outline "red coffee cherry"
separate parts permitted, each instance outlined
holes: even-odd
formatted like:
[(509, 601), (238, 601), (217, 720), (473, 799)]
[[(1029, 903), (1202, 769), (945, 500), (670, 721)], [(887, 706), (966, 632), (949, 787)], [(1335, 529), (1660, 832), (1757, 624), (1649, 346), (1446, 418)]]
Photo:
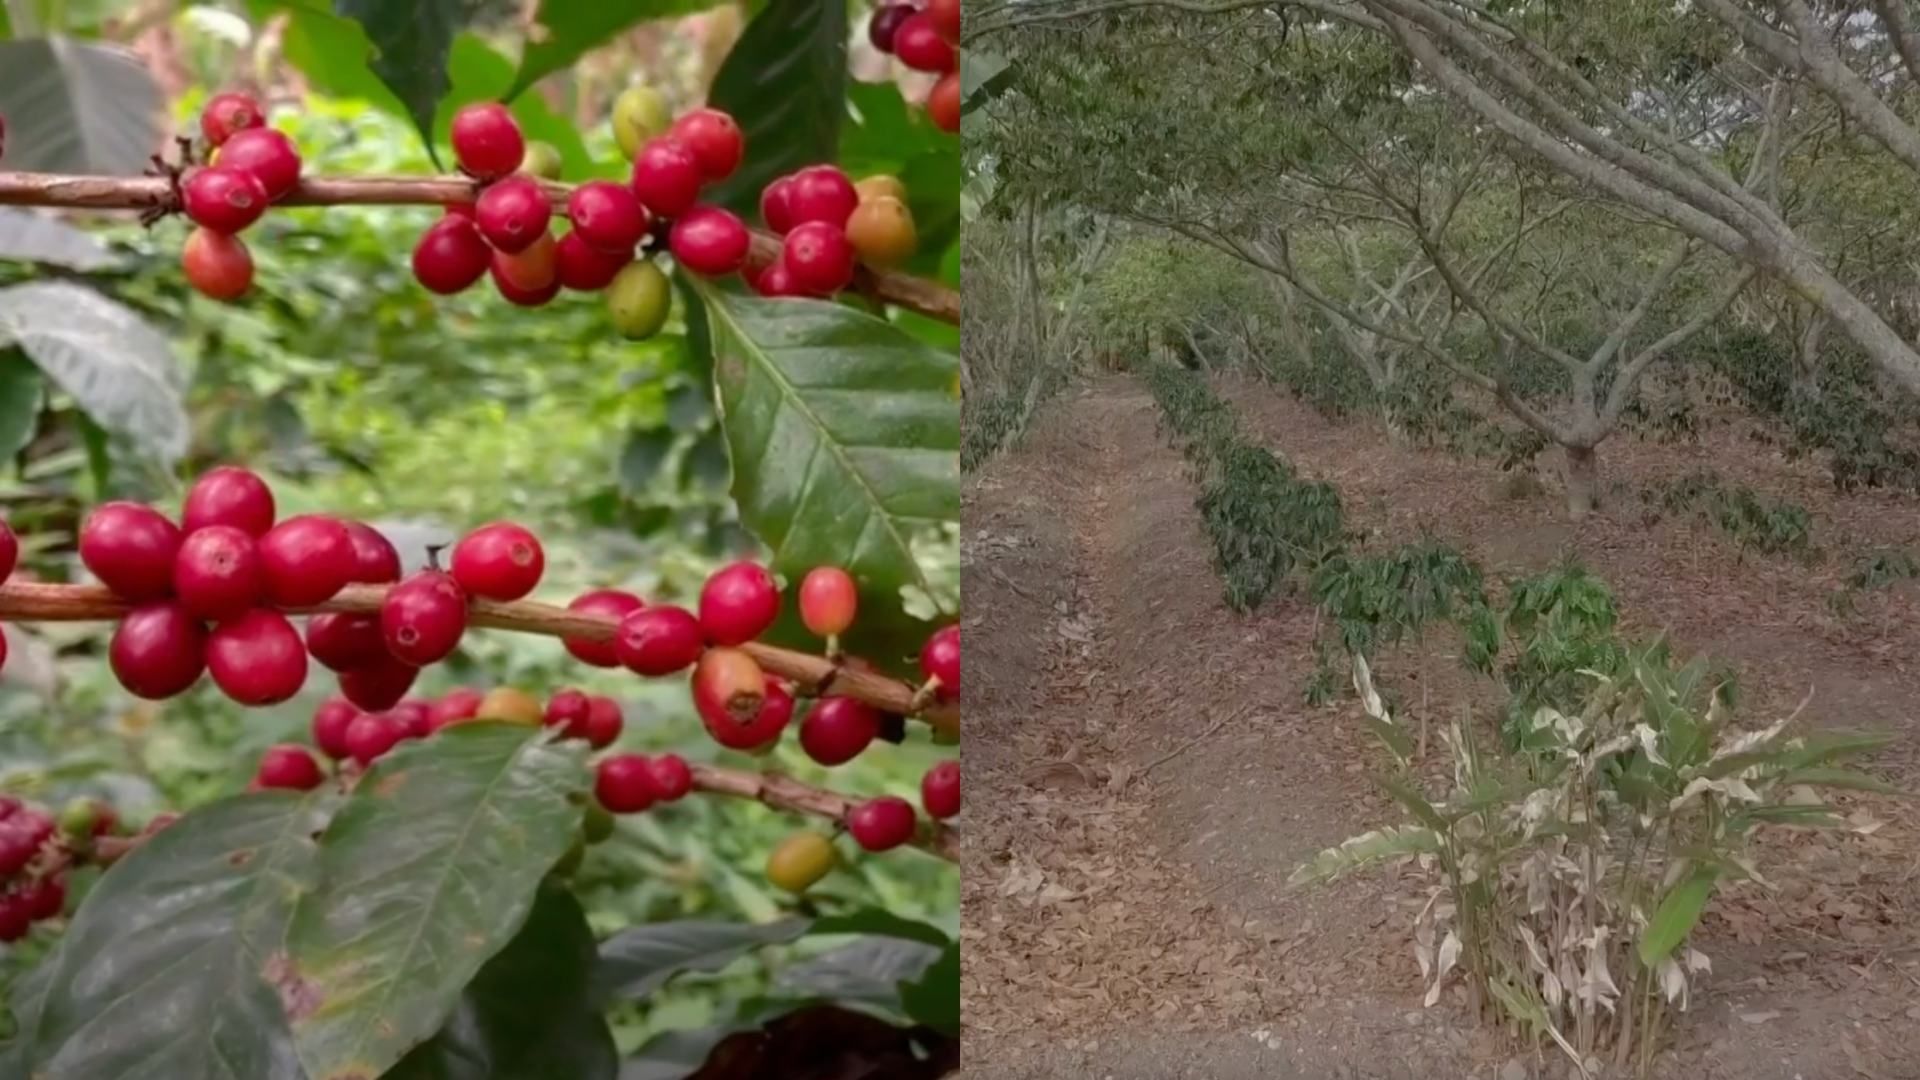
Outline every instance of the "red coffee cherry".
[(584, 727), (584, 736), (594, 749), (602, 749), (617, 741), (624, 726), (623, 712), (618, 702), (612, 698), (596, 694), (588, 699), (588, 713)]
[(699, 620), (706, 637), (716, 645), (735, 646), (757, 638), (773, 624), (779, 613), (779, 591), (771, 575), (759, 564), (749, 561), (740, 561), (721, 568), (712, 574), (703, 586), (699, 602)]
[(586, 292), (598, 291), (607, 287), (624, 267), (634, 260), (631, 248), (623, 253), (613, 253), (597, 250), (580, 238), (576, 230), (560, 238), (556, 252), (556, 270), (558, 283), (564, 288)]
[(207, 640), (207, 669), (220, 689), (239, 704), (255, 706), (278, 704), (295, 696), (304, 684), (308, 669), (307, 656), (299, 634), (285, 615), (269, 609), (256, 609), (217, 625)]
[(703, 178), (699, 162), (691, 149), (676, 139), (661, 136), (644, 144), (634, 162), (630, 186), (643, 205), (652, 213), (661, 217), (674, 218), (691, 208), (698, 198)]
[(960, 629), (957, 624), (945, 627), (935, 632), (923, 648), (920, 663), (923, 674), (929, 679), (937, 679), (940, 684), (940, 697), (950, 699), (959, 696), (961, 671), (960, 654)]
[(789, 217), (788, 228), (811, 222), (822, 222), (843, 230), (859, 202), (857, 190), (844, 172), (832, 165), (814, 165), (802, 169), (792, 175), (785, 201)]
[(364, 666), (339, 674), (338, 682), (342, 695), (359, 708), (371, 712), (377, 712), (392, 708), (402, 699), (411, 688), (419, 673), (419, 669), (383, 653), (381, 658)]
[(173, 578), (175, 594), (183, 607), (198, 618), (216, 620), (237, 616), (257, 605), (264, 591), (264, 577), (253, 537), (236, 527), (212, 524), (187, 534), (176, 555)]
[(687, 146), (699, 164), (702, 175), (708, 182), (723, 180), (735, 171), (744, 154), (744, 138), (736, 122), (725, 112), (711, 108), (701, 108), (685, 114), (674, 122), (669, 129), (669, 134)]
[(894, 52), (897, 30), (903, 21), (916, 13), (917, 9), (909, 3), (883, 5), (875, 10), (868, 24), (869, 42), (880, 52), (890, 54)]
[(46, 876), (26, 891), (23, 895), (30, 919), (36, 921), (57, 918), (64, 910), (67, 892), (64, 877)]
[(564, 737), (585, 739), (591, 708), (590, 697), (581, 690), (569, 688), (558, 691), (550, 697), (545, 707), (543, 718), (544, 726), (560, 728)]
[(602, 760), (596, 769), (595, 786), (596, 799), (607, 810), (616, 813), (633, 813), (645, 811), (654, 803), (654, 796), (648, 773), (647, 760), (643, 755), (628, 753), (613, 755)]
[(648, 759), (646, 772), (649, 786), (656, 800), (660, 802), (673, 802), (683, 797), (692, 790), (693, 780), (690, 768), (684, 759), (675, 754), (664, 754)]
[(771, 182), (763, 189), (760, 201), (760, 209), (763, 222), (768, 229), (778, 234), (784, 234), (793, 224), (791, 208), (789, 202), (794, 178), (790, 175), (780, 177)]
[(631, 188), (606, 180), (593, 180), (582, 184), (572, 192), (567, 202), (568, 217), (581, 241), (599, 251), (630, 256), (649, 227), (648, 214)]
[(526, 154), (526, 144), (519, 126), (507, 106), (492, 102), (467, 104), (457, 112), (451, 124), (450, 138), (457, 162), (462, 170), (480, 179), (490, 179), (507, 175), (520, 167)]
[(959, 762), (950, 760), (935, 765), (922, 777), (922, 806), (934, 819), (947, 819), (957, 815), (961, 808), (961, 778)]
[(24, 895), (12, 891), (0, 892), (0, 943), (13, 943), (25, 938), (31, 926), (31, 901)]
[(78, 540), (79, 557), (90, 572), (116, 594), (131, 601), (155, 599), (168, 595), (172, 590), (173, 566), (183, 537), (180, 529), (155, 509), (141, 504), (121, 501), (104, 504), (87, 515)]
[(843, 228), (821, 222), (798, 224), (788, 232), (783, 243), (782, 263), (790, 273), (795, 286), (807, 294), (822, 297), (830, 296), (851, 284), (856, 266), (856, 253)]
[(417, 281), (430, 291), (442, 295), (456, 294), (474, 285), (489, 269), (494, 252), (471, 217), (449, 215), (439, 220), (423, 233), (412, 254), (412, 268)]
[(467, 596), (453, 576), (435, 569), (425, 569), (417, 572), (389, 590), (381, 605), (380, 619), (383, 638), (391, 655), (406, 664), (421, 667), (436, 663), (452, 653), (463, 637), (468, 615)]
[(819, 699), (803, 719), (799, 729), (799, 741), (806, 754), (820, 765), (835, 766), (852, 760), (867, 749), (877, 736), (880, 724), (878, 711), (852, 697), (828, 696)]
[(883, 796), (865, 802), (849, 813), (846, 822), (849, 832), (860, 846), (867, 851), (880, 852), (899, 847), (913, 839), (917, 825), (917, 818), (911, 805), (906, 800), (893, 796)]
[(353, 721), (361, 715), (361, 710), (352, 703), (342, 698), (330, 698), (317, 708), (312, 719), (311, 732), (315, 745), (328, 756), (336, 760), (346, 759), (352, 753), (346, 741), (346, 731)]
[(691, 683), (693, 702), (711, 736), (723, 746), (736, 749), (758, 748), (776, 738), (785, 722), (778, 709), (768, 710), (772, 691), (779, 689), (746, 653), (730, 648), (708, 649), (695, 668)]
[[(645, 606), (640, 598), (631, 593), (615, 589), (596, 589), (580, 595), (567, 605), (568, 611), (579, 614), (606, 615), (618, 619)], [(563, 639), (567, 651), (577, 659), (594, 666), (608, 668), (619, 666), (621, 662), (613, 641), (593, 641), (572, 637)]]
[(532, 244), (519, 253), (493, 252), (492, 267), (499, 277), (509, 282), (518, 290), (536, 294), (558, 283), (558, 245), (551, 233), (544, 233)]
[(845, 632), (851, 625), (856, 614), (858, 597), (857, 587), (851, 575), (838, 567), (817, 567), (809, 572), (803, 580), (797, 597), (802, 621), (811, 632), (822, 637), (836, 636)]
[(276, 505), (271, 490), (264, 480), (252, 471), (236, 466), (219, 466), (200, 475), (190, 489), (183, 505), (181, 527), (187, 534), (208, 526), (221, 525), (236, 528), (253, 537), (264, 535), (274, 524)]
[(257, 221), (266, 210), (269, 200), (266, 188), (253, 173), (235, 168), (216, 166), (194, 170), (181, 185), (182, 205), (188, 217), (197, 224), (218, 233), (234, 235)]
[(698, 620), (689, 612), (677, 606), (663, 605), (633, 611), (621, 619), (613, 644), (618, 662), (636, 673), (651, 677), (664, 676), (683, 670), (699, 660), (705, 647), (705, 635)]
[(354, 578), (358, 563), (350, 533), (340, 519), (318, 515), (299, 515), (278, 523), (256, 542), (265, 579), (265, 595), (272, 605), (287, 608), (313, 607), (333, 597)]
[(497, 291), (502, 298), (517, 306), (530, 308), (541, 307), (551, 302), (559, 293), (561, 284), (557, 271), (552, 281), (544, 288), (533, 290), (521, 288), (503, 274), (497, 251), (490, 266), (490, 276)]
[(313, 659), (334, 672), (350, 671), (378, 660), (386, 655), (386, 645), (378, 616), (346, 613), (324, 613), (311, 616), (307, 623), (306, 646)]
[(406, 737), (407, 732), (402, 723), (383, 712), (370, 712), (357, 717), (347, 729), (345, 737), (350, 756), (363, 767), (368, 766), (387, 753)]
[(952, 45), (945, 40), (932, 20), (926, 13), (918, 13), (904, 19), (897, 28), (893, 39), (894, 53), (905, 66), (918, 70), (935, 73), (953, 72), (957, 66), (957, 55)]
[(958, 71), (945, 74), (931, 89), (926, 104), (927, 114), (938, 129), (950, 133), (958, 133), (961, 123), (961, 89)]
[(201, 112), (200, 123), (203, 138), (211, 147), (220, 147), (235, 133), (247, 129), (262, 127), (265, 122), (264, 113), (257, 101), (249, 95), (236, 92), (223, 92), (209, 99)]
[(399, 702), (386, 714), (401, 725), (403, 732), (403, 738), (411, 739), (424, 738), (432, 734), (435, 729), (432, 723), (431, 705), (427, 702), (416, 699), (410, 699)]
[(484, 697), (483, 693), (470, 688), (459, 688), (447, 693), (428, 707), (428, 727), (430, 731), (436, 731), (447, 726), (474, 718)]
[(160, 602), (135, 608), (122, 618), (111, 640), (109, 651), (110, 666), (119, 682), (132, 694), (148, 700), (161, 700), (175, 696), (193, 686), (205, 670), (207, 636), (203, 625), (176, 603)]
[(788, 297), (801, 297), (809, 295), (794, 279), (790, 270), (781, 262), (776, 261), (758, 274), (751, 284), (760, 295), (771, 298)]
[(318, 787), (324, 781), (324, 774), (310, 752), (303, 745), (284, 743), (269, 748), (263, 755), (257, 768), (254, 780), (260, 788), (305, 791)]
[(523, 251), (547, 234), (551, 210), (547, 197), (536, 181), (516, 174), (496, 182), (483, 191), (476, 202), (475, 220), (486, 239), (497, 251), (511, 254)]
[(302, 163), (296, 147), (284, 133), (270, 128), (260, 127), (234, 132), (219, 149), (215, 159), (216, 166), (251, 172), (264, 186), (271, 201), (278, 201), (298, 185)]
[(182, 248), (182, 269), (189, 283), (197, 290), (210, 298), (223, 301), (233, 301), (246, 294), (253, 282), (254, 264), (245, 243), (236, 237), (200, 228), (189, 235)]
[(496, 522), (474, 530), (459, 541), (452, 552), (452, 575), (462, 589), (472, 595), (500, 601), (514, 601), (527, 596), (537, 586), (544, 569), (544, 553), (538, 539), (524, 527), (508, 522)]
[(0, 582), (10, 577), (18, 564), (19, 548), (17, 536), (6, 522), (0, 520)]
[(398, 553), (391, 542), (377, 530), (362, 522), (345, 519), (342, 523), (347, 530), (353, 551), (354, 569), (351, 581), (362, 583), (383, 583), (397, 581), (401, 574), (401, 565)]
[(683, 214), (673, 225), (669, 235), (670, 248), (676, 261), (688, 269), (707, 276), (721, 276), (739, 271), (745, 263), (751, 242), (749, 233), (739, 218), (726, 210), (697, 205)]

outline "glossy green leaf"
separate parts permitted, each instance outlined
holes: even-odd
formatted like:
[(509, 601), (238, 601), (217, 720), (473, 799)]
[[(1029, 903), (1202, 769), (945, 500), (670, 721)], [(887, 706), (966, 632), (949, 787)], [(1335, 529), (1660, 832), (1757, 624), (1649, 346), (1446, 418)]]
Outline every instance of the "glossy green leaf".
[(189, 431), (183, 396), (185, 376), (168, 340), (132, 309), (79, 285), (58, 281), (34, 281), (0, 290), (0, 340), (18, 345), (36, 365), (106, 431), (125, 438), (166, 465), (180, 460), (187, 448)]
[(45, 992), (25, 1009), (14, 1054), (25, 1075), (53, 1077), (206, 1077), (224, 1080), (304, 1080), (273, 981), (295, 901), (317, 882), (320, 859), (312, 835), (323, 826), (337, 796), (264, 793), (232, 797), (188, 813), (115, 865), (93, 888), (41, 975)]
[(606, 1022), (589, 997), (589, 979), (595, 959), (595, 942), (579, 902), (563, 887), (542, 888), (526, 924), (504, 949), (487, 962), (462, 996), (454, 1014), (433, 1039), (414, 1050), (382, 1080), (588, 1080), (613, 1077), (618, 1069), (618, 1056)]
[(957, 519), (959, 418), (956, 357), (925, 345), (888, 322), (827, 302), (749, 298), (701, 284), (715, 348), (715, 378), (733, 474), (732, 489), (743, 523), (771, 549), (773, 568), (795, 582), (814, 566), (832, 564), (846, 567), (860, 585), (860, 629), (872, 635), (924, 635), (925, 626), (904, 613), (902, 589), (939, 594), (945, 589), (915, 559), (915, 537)]
[(1649, 968), (1654, 967), (1684, 941), (1697, 923), (1717, 881), (1717, 869), (1703, 865), (1668, 892), (1642, 933), (1637, 952), (1642, 963)]
[(917, 979), (902, 984), (901, 989), (904, 1008), (911, 1019), (930, 1028), (950, 1034), (958, 1033), (960, 1022), (960, 959), (958, 942), (953, 942), (941, 953), (938, 960), (925, 969)]
[(726, 921), (687, 919), (636, 926), (601, 943), (594, 981), (600, 999), (642, 1000), (679, 974), (690, 971), (716, 971), (763, 945), (788, 943), (808, 932), (810, 920), (788, 919), (761, 925)]
[(944, 953), (940, 947), (913, 940), (876, 936), (864, 937), (780, 971), (774, 985), (780, 992), (829, 1000), (866, 1003), (903, 1013), (901, 983), (918, 982)]
[(38, 368), (16, 347), (0, 351), (0, 459), (12, 458), (31, 441), (37, 428), (44, 395), (44, 384)]
[(575, 800), (585, 789), (584, 752), (578, 744), (556, 744), (524, 726), (488, 723), (456, 726), (427, 741), (405, 744), (366, 773), (327, 831), (321, 856), (322, 887), (304, 897), (294, 913), (284, 983), (300, 1059), (314, 1080), (378, 1076), (440, 1028), (481, 966), (518, 932), (533, 904), (539, 881), (571, 844), (582, 814)]
[(360, 23), (302, 3), (259, 5), (269, 11), (283, 6), (289, 9), (284, 41), (285, 56), (317, 89), (330, 96), (363, 100), (395, 116), (408, 117), (408, 107), (373, 71), (369, 63), (373, 47)]
[(709, 94), (709, 104), (733, 115), (745, 135), (746, 155), (735, 175), (706, 191), (705, 199), (748, 216), (756, 211), (760, 192), (772, 179), (808, 164), (838, 160), (839, 131), (846, 115), (848, 22), (848, 5), (807, 0), (772, 0), (750, 23), (721, 66)]
[(82, 174), (139, 175), (161, 142), (160, 122), (164, 106), (161, 90), (143, 63), (124, 50), (54, 36), (0, 43), (0, 114), (6, 118), (5, 167), (20, 170)]
[(584, 3), (579, 0), (542, 0), (519, 69), (505, 97), (515, 98), (550, 73), (566, 68), (582, 55), (641, 22), (695, 13), (717, 5), (721, 0), (598, 0)]
[(358, 21), (374, 51), (369, 66), (406, 109), (424, 139), (431, 141), (436, 108), (450, 86), (449, 55), (454, 37), (469, 20), (476, 5), (473, 0), (416, 0), (410, 3), (395, 3), (390, 0), (334, 0), (334, 13)]
[(47, 214), (24, 208), (0, 207), (0, 259), (53, 265), (81, 271), (96, 271), (113, 265), (118, 261), (94, 235), (76, 228)]

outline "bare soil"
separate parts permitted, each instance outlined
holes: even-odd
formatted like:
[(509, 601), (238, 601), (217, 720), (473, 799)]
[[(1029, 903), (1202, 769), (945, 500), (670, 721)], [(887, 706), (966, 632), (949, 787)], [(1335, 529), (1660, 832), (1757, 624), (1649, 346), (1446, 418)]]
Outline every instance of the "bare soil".
[[(1286, 876), (1316, 849), (1401, 818), (1372, 782), (1380, 762), (1349, 701), (1315, 709), (1302, 703), (1316, 621), (1304, 600), (1277, 598), (1248, 618), (1224, 608), (1182, 457), (1157, 434), (1158, 410), (1138, 381), (1103, 375), (1050, 402), (1022, 449), (968, 478), (963, 554), (969, 616), (968, 844), (964, 857), (964, 1077), (1220, 1078), (1562, 1077), (1564, 1067), (1477, 1023), (1455, 994), (1423, 1010), (1410, 919), (1423, 898), (1405, 873), (1391, 869), (1329, 888), (1287, 889)], [(1573, 552), (1611, 583), (1630, 633), (1668, 632), (1683, 651), (1706, 651), (1739, 665), (1745, 715), (1770, 718), (1813, 692), (1815, 722), (1901, 733), (1874, 770), (1919, 791), (1920, 601), (1900, 589), (1875, 594), (1847, 619), (1826, 604), (1852, 553), (1920, 537), (1920, 499), (1894, 495), (1834, 496), (1815, 463), (1782, 461), (1737, 429), (1717, 430), (1690, 448), (1622, 440), (1601, 451), (1608, 504), (1576, 528), (1563, 519), (1555, 490), (1515, 500), (1493, 466), (1389, 444), (1376, 427), (1331, 423), (1261, 383), (1222, 381), (1250, 433), (1341, 492), (1351, 524), (1394, 542), (1429, 531), (1501, 573), (1527, 573)], [(1700, 944), (1715, 966), (1661, 1075), (1689, 1080), (1856, 1077), (1920, 1080), (1920, 824), (1908, 803), (1867, 795), (1847, 802), (1858, 831), (1770, 835), (1763, 860), (1777, 889), (1741, 886), (1715, 900)], [(1708, 525), (1670, 519), (1647, 527), (1632, 492), (1706, 464), (1731, 481), (1807, 505), (1830, 557), (1814, 565), (1742, 554)], [(1485, 704), (1489, 691), (1459, 668), (1451, 642), (1440, 638), (1381, 658), (1405, 693), (1424, 670), (1432, 702)]]

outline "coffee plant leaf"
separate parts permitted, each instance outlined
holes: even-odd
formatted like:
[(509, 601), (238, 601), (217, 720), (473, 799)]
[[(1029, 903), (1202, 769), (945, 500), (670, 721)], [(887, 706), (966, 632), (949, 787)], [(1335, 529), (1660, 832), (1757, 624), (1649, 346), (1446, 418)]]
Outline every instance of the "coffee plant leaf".
[(901, 982), (902, 1003), (908, 1016), (917, 1023), (950, 1035), (958, 1033), (960, 1022), (960, 959), (958, 942), (949, 944), (936, 961), (923, 970), (917, 979)]
[(485, 964), (461, 997), (451, 1018), (433, 1038), (407, 1055), (383, 1080), (546, 1080), (559, 1076), (573, 1080), (611, 1080), (618, 1072), (618, 1053), (604, 1018), (589, 997), (589, 981), (595, 956), (595, 941), (579, 901), (563, 887), (542, 888), (526, 923), (508, 945)]
[(430, 740), (403, 744), (365, 773), (321, 840), (320, 886), (303, 895), (294, 912), (283, 960), (276, 972), (302, 1063), (314, 1080), (380, 1075), (442, 1026), (483, 964), (509, 942), (527, 919), (542, 877), (562, 857), (577, 833), (588, 772), (580, 744), (550, 742), (542, 732), (503, 722), (452, 726)]
[(131, 308), (74, 283), (36, 280), (0, 290), (0, 337), (17, 346), (97, 424), (170, 467), (184, 455), (190, 435), (183, 397), (184, 372), (167, 339)]
[(448, 59), (455, 34), (467, 23), (475, 7), (470, 0), (420, 0), (402, 5), (385, 0), (333, 0), (334, 14), (358, 22), (374, 52), (367, 62), (373, 73), (392, 91), (431, 148), (435, 111), (450, 85)]
[(87, 272), (99, 270), (116, 265), (119, 261), (98, 238), (43, 213), (24, 208), (0, 207), (0, 259), (47, 264)]
[(775, 989), (783, 993), (823, 999), (870, 1004), (898, 1012), (903, 1012), (902, 983), (918, 982), (944, 954), (940, 947), (913, 940), (881, 936), (863, 937), (780, 971), (775, 981)]
[(841, 127), (847, 112), (848, 5), (785, 0), (766, 5), (747, 27), (715, 75), (707, 103), (734, 116), (744, 136), (747, 153), (734, 175), (708, 189), (703, 200), (745, 215), (756, 214), (760, 192), (771, 180), (808, 164), (837, 161)]
[(607, 0), (587, 4), (574, 0), (541, 0), (518, 70), (506, 98), (517, 98), (546, 75), (570, 66), (577, 58), (635, 25), (646, 21), (695, 13), (717, 5), (720, 0)]
[(159, 86), (142, 62), (124, 50), (55, 36), (0, 42), (0, 112), (7, 120), (5, 152), (7, 169), (54, 173), (138, 176), (160, 143), (163, 100)]
[(243, 1076), (260, 1080), (306, 1080), (271, 977), (298, 899), (316, 886), (320, 871), (319, 847), (312, 838), (338, 804), (338, 795), (319, 791), (305, 796), (263, 792), (229, 798), (189, 812), (115, 864), (90, 891), (60, 944), (35, 977), (44, 990), (23, 992), (15, 1011), (21, 1025), (6, 1075), (84, 1078), (130, 1076)]
[(18, 453), (31, 441), (38, 426), (39, 415), (44, 397), (44, 385), (40, 370), (17, 348), (0, 349), (0, 457), (9, 459)]
[(811, 923), (805, 919), (785, 919), (761, 925), (713, 920), (687, 919), (638, 926), (610, 937), (600, 945), (594, 977), (596, 996), (601, 1000), (642, 1000), (683, 972), (718, 970), (759, 947), (795, 941), (807, 932)]
[[(946, 586), (915, 557), (915, 538), (958, 519), (959, 406), (951, 390), (957, 378), (957, 358), (923, 343), (886, 321), (834, 304), (808, 300), (748, 298), (705, 283), (698, 285), (710, 323), (719, 408), (732, 463), (732, 491), (743, 523), (772, 551), (772, 567), (794, 586), (811, 567), (838, 564), (860, 584), (860, 616), (847, 644), (876, 657), (916, 652), (928, 625), (906, 614), (902, 594), (944, 596)], [(796, 624), (775, 629), (792, 640)]]

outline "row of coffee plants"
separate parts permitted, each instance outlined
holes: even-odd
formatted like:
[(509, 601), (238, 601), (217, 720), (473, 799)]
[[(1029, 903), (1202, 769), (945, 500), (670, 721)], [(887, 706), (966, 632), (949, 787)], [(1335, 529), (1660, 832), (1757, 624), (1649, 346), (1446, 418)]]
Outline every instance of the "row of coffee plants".
[[(1679, 663), (1664, 640), (1634, 646), (1620, 638), (1615, 600), (1603, 581), (1571, 562), (1506, 585), (1505, 604), (1490, 603), (1481, 570), (1458, 551), (1429, 538), (1380, 555), (1336, 543), (1311, 567), (1311, 593), (1348, 657), (1365, 721), (1393, 762), (1383, 785), (1411, 818), (1324, 850), (1293, 874), (1293, 883), (1325, 882), (1380, 862), (1411, 858), (1428, 871), (1427, 895), (1412, 930), (1429, 1006), (1455, 983), (1478, 1012), (1566, 1055), (1578, 1076), (1598, 1076), (1609, 1066), (1646, 1072), (1681, 1020), (1696, 980), (1712, 970), (1693, 935), (1715, 889), (1740, 880), (1765, 884), (1752, 838), (1762, 825), (1838, 826), (1842, 816), (1816, 792), (1835, 789), (1888, 790), (1870, 775), (1841, 766), (1886, 744), (1882, 736), (1796, 730), (1797, 711), (1754, 727), (1736, 726), (1733, 674), (1706, 661)], [(1495, 740), (1465, 712), (1447, 724), (1442, 741), (1451, 761), (1445, 793), (1430, 795), (1412, 765), (1425, 743), (1425, 702), (1417, 736), (1378, 688), (1366, 655), (1412, 637), (1423, 655), (1424, 636), (1447, 622), (1460, 628), (1466, 666), (1499, 679), (1506, 693)], [(1195, 375), (1156, 368), (1147, 375), (1171, 428), (1193, 456), (1196, 445), (1230, 454), (1238, 435), (1230, 412)]]
[(1338, 495), (1330, 485), (1303, 480), (1289, 464), (1270, 451), (1246, 440), (1231, 410), (1196, 373), (1165, 363), (1148, 366), (1145, 379), (1164, 413), (1162, 428), (1184, 451), (1201, 490), (1197, 503), (1213, 544), (1215, 565), (1225, 583), (1226, 601), (1233, 610), (1245, 613), (1258, 607), (1298, 570), (1304, 580), (1344, 543), (1343, 516)]
[(1771, 499), (1744, 486), (1724, 484), (1712, 471), (1700, 468), (1644, 494), (1649, 524), (1665, 514), (1691, 514), (1709, 522), (1739, 546), (1771, 555), (1789, 555), (1809, 560), (1819, 553), (1812, 540), (1811, 516), (1804, 507), (1788, 501)]

